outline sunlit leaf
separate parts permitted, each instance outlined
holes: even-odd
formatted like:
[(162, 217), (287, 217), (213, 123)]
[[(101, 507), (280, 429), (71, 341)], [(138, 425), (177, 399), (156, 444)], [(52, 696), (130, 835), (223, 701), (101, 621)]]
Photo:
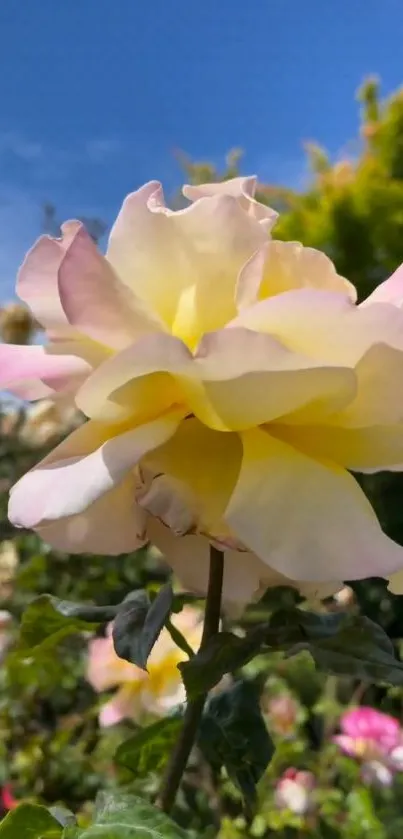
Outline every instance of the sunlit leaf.
[(118, 747), (115, 757), (115, 761), (133, 772), (137, 777), (145, 775), (151, 771), (159, 771), (165, 763), (172, 747), (176, 740), (182, 724), (181, 714), (161, 719), (146, 727), (141, 729)]
[(116, 607), (100, 607), (73, 603), (69, 601), (59, 599), (45, 593), (33, 601), (25, 611), (23, 615), (20, 632), (20, 644), (21, 648), (32, 650), (40, 646), (42, 649), (53, 646), (72, 633), (87, 631), (95, 628), (101, 623), (105, 623), (112, 619), (116, 611)]
[(139, 798), (126, 794), (104, 794), (99, 797), (94, 816), (94, 824), (76, 835), (78, 839), (163, 839), (184, 839), (188, 835), (158, 808)]
[(45, 807), (31, 804), (22, 804), (7, 814), (0, 824), (0, 839), (56, 839), (62, 835), (62, 828), (60, 824)]

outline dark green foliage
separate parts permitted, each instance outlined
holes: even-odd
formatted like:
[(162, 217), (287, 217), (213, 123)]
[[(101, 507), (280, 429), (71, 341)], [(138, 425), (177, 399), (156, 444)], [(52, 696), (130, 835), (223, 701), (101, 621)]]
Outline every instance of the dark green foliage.
[(204, 755), (216, 772), (224, 766), (229, 776), (239, 788), (249, 808), (256, 803), (256, 785), (267, 768), (274, 751), (274, 747), (261, 714), (258, 689), (254, 683), (242, 680), (217, 695), (210, 698), (205, 709), (200, 729), (198, 742)]

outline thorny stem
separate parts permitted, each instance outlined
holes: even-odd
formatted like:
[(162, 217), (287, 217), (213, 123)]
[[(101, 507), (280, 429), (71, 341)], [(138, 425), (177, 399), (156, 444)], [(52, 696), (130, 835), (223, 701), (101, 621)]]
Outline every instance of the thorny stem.
[[(188, 702), (184, 717), (182, 728), (168, 763), (161, 786), (161, 790), (156, 803), (166, 814), (171, 811), (197, 734), (206, 698), (206, 693)], [(211, 545), (210, 550), (210, 558), (209, 575), (203, 631), (200, 649), (219, 631), (224, 565), (224, 553)]]

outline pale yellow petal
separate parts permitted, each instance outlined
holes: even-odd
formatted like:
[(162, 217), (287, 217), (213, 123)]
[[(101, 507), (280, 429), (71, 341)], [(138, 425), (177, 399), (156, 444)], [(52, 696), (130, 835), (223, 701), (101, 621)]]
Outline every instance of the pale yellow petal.
[(258, 429), (242, 433), (244, 452), (239, 479), (225, 515), (232, 532), (272, 568), (295, 580), (326, 582), (336, 580), (362, 579), (370, 576), (387, 576), (403, 566), (403, 549), (383, 534), (370, 504), (352, 476), (336, 465), (315, 460), (262, 430)]

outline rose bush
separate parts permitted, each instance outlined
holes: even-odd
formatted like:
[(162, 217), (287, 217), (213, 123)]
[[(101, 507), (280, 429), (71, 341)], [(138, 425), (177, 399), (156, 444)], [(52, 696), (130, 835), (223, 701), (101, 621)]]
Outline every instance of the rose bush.
[(383, 533), (370, 505), (351, 473), (402, 469), (403, 462), (402, 394), (403, 354), (402, 270), (398, 271), (358, 307), (354, 287), (337, 274), (329, 258), (315, 250), (269, 238), (277, 214), (254, 200), (255, 179), (236, 179), (227, 183), (183, 188), (190, 207), (174, 212), (165, 206), (161, 186), (153, 181), (128, 197), (111, 232), (106, 257), (99, 252), (81, 223), (66, 223), (61, 241), (43, 236), (26, 257), (16, 291), (48, 334), (47, 346), (1, 346), (1, 386), (32, 400), (45, 396), (72, 401), (89, 420), (16, 484), (11, 495), (9, 515), (15, 525), (36, 529), (49, 544), (66, 551), (122, 554), (150, 540), (161, 550), (186, 586), (202, 593), (206, 585), (209, 541), (226, 550), (224, 600), (242, 605), (268, 586), (291, 581), (308, 596), (335, 592), (343, 580), (390, 575), (403, 567), (403, 550)]

